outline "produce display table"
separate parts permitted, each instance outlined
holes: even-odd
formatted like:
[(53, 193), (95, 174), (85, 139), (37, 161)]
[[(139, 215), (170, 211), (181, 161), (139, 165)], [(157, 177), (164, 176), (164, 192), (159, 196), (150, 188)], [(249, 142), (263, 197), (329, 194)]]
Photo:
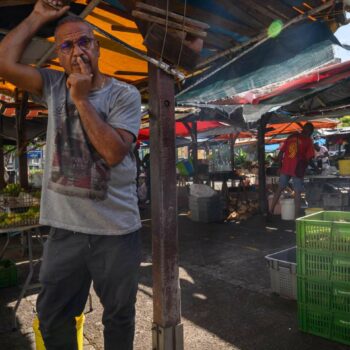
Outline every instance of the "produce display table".
[[(330, 175), (325, 175), (319, 174), (321, 175), (307, 175), (303, 178), (305, 182), (312, 181), (333, 180), (346, 180), (344, 181), (350, 180), (350, 176)], [(271, 184), (278, 184), (279, 180), (279, 176), (266, 176), (266, 183)]]
[(38, 237), (41, 242), (41, 235), (39, 229), (41, 227), (40, 223), (35, 225), (32, 225), (15, 227), (3, 229), (0, 229), (0, 234), (7, 234), (7, 239), (3, 248), (1, 249), (0, 258), (2, 258), (9, 243), (11, 236), (15, 233), (21, 233), (27, 237), (27, 243), (29, 263), (29, 272), (24, 284), (21, 290), (19, 297), (13, 310), (13, 314), (12, 327), (14, 330), (17, 329), (17, 323), (16, 316), (18, 308), (25, 294), (29, 287), (33, 274), (36, 263), (33, 262), (32, 239), (33, 234)]
[[(350, 192), (350, 176), (337, 175), (333, 174), (318, 174), (316, 175), (307, 175), (304, 177), (305, 191), (305, 197), (309, 207), (322, 208), (329, 210), (350, 210), (350, 204), (349, 196)], [(277, 185), (279, 181), (279, 176), (266, 176), (266, 183), (268, 184)]]
[(321, 175), (306, 175), (306, 177), (304, 178), (311, 180), (322, 180), (327, 179), (325, 180), (331, 179), (348, 180), (350, 179), (350, 176), (338, 175), (325, 175), (319, 174)]
[(226, 190), (227, 188), (227, 181), (231, 179), (231, 183), (232, 187), (234, 183), (236, 180), (238, 183), (238, 187), (244, 186), (243, 185), (244, 176), (239, 176), (232, 171), (231, 170), (229, 171), (223, 171), (209, 172), (209, 180), (213, 188), (214, 188), (214, 183), (217, 182), (221, 182), (222, 184), (222, 190)]

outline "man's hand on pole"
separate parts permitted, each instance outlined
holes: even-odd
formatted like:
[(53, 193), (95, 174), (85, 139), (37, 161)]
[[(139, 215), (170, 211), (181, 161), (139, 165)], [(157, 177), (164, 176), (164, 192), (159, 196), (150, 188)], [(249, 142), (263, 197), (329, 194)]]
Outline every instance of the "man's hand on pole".
[(38, 0), (35, 5), (33, 10), (33, 14), (42, 18), (44, 22), (48, 22), (53, 21), (59, 18), (65, 13), (69, 10), (70, 6), (64, 6), (63, 2), (60, 0)]

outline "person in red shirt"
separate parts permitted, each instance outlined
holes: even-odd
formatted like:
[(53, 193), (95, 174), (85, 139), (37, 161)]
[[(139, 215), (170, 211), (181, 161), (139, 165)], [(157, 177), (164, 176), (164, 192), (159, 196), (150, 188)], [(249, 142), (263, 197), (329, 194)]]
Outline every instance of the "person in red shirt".
[(289, 136), (281, 148), (278, 156), (278, 160), (280, 164), (280, 173), (279, 186), (277, 192), (276, 192), (269, 212), (272, 214), (282, 192), (288, 185), (291, 178), (292, 180), (293, 186), (295, 193), (295, 217), (298, 217), (301, 204), (301, 194), (304, 189), (303, 179), (306, 168), (309, 162), (314, 156), (314, 150), (313, 143), (311, 138), (314, 128), (312, 123), (305, 123), (300, 134), (294, 134)]

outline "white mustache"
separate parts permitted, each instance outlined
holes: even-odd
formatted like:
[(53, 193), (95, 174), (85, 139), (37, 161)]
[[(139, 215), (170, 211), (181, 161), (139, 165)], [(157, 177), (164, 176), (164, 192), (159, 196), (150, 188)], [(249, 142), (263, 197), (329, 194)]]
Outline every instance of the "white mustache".
[[(83, 61), (85, 64), (89, 63), (89, 59), (88, 58), (84, 56), (80, 56), (80, 57)], [(76, 59), (72, 61), (73, 66), (74, 65), (78, 65), (77, 59)]]

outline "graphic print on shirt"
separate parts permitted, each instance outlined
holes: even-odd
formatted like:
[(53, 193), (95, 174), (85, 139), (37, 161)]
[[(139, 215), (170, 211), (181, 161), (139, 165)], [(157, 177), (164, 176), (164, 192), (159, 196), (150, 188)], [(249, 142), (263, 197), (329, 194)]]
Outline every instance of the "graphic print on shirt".
[(106, 198), (107, 194), (108, 182), (110, 178), (110, 169), (103, 159), (102, 159), (89, 142), (81, 124), (78, 112), (74, 104), (64, 102), (56, 111), (57, 132), (55, 138), (52, 162), (52, 168), (48, 184), (48, 188), (58, 193), (71, 196), (101, 200)]
[(294, 138), (293, 140), (290, 140), (288, 147), (287, 153), (287, 157), (290, 159), (292, 159), (296, 158), (297, 152), (297, 139)]

